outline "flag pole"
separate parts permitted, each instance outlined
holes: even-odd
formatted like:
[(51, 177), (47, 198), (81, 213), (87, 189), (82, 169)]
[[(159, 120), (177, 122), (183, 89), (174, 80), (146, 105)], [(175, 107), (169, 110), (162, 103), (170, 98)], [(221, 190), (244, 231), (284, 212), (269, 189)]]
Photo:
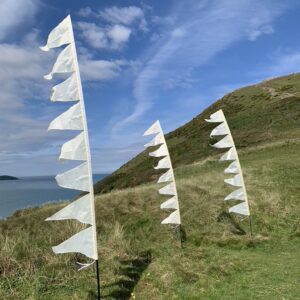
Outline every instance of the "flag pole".
[(96, 263), (96, 268), (97, 280), (97, 284), (98, 300), (102, 299), (101, 298), (100, 287), (100, 277), (99, 266), (99, 262), (97, 258)]

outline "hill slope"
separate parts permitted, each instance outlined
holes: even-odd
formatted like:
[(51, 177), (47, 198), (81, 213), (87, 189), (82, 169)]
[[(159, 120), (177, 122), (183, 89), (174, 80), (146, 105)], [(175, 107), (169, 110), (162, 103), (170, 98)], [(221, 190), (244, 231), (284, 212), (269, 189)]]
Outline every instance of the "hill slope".
[[(212, 142), (209, 137), (212, 126), (204, 121), (210, 114), (221, 108), (223, 109), (234, 138), (238, 150), (251, 146), (251, 147), (262, 144), (273, 143), (284, 140), (288, 137), (290, 139), (299, 138), (300, 118), (300, 73), (265, 81), (259, 84), (239, 89), (225, 96), (216, 102), (187, 124), (166, 135), (166, 138), (174, 167), (181, 166), (205, 159), (211, 155), (215, 154), (215, 150), (208, 146)], [(112, 190), (135, 186), (145, 182), (153, 181), (157, 177), (157, 173), (153, 170), (152, 166), (156, 163), (157, 159), (149, 157), (146, 152), (143, 152), (106, 178), (95, 185), (95, 193), (104, 193)]]
[[(166, 300), (170, 299), (187, 300), (221, 300), (246, 299), (268, 300), (299, 299), (300, 287), (298, 283), (300, 275), (299, 262), (300, 230), (299, 213), (300, 176), (299, 172), (300, 160), (300, 142), (293, 141), (271, 146), (253, 148), (239, 152), (249, 196), (253, 221), (254, 237), (250, 240), (248, 221), (228, 214), (227, 210), (231, 203), (224, 203), (223, 198), (231, 189), (223, 184), (225, 164), (212, 160), (178, 167), (175, 171), (181, 208), (183, 228), (186, 233), (186, 241), (183, 249), (179, 249), (176, 236), (170, 226), (159, 223), (167, 214), (159, 209), (159, 204), (164, 200), (157, 194), (158, 184), (149, 184), (96, 196), (96, 211), (99, 247), (102, 295), (105, 300)], [(76, 271), (75, 262), (82, 257), (74, 254), (66, 255), (54, 255), (51, 250), (51, 246), (56, 245), (80, 230), (84, 225), (70, 221), (44, 222), (45, 218), (62, 208), (66, 204), (54, 204), (18, 212), (7, 220), (0, 222), (0, 299), (55, 299), (59, 300), (94, 299), (96, 286), (94, 269), (90, 268), (80, 272)]]

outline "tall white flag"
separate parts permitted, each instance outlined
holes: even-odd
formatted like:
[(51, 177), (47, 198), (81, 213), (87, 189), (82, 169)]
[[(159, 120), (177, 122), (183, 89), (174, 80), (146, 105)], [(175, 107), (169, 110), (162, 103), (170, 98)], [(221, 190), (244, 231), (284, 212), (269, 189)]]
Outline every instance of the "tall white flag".
[(94, 196), (90, 151), (86, 116), (78, 63), (71, 19), (68, 15), (61, 23), (50, 32), (46, 46), (40, 48), (44, 51), (49, 51), (50, 49), (66, 45), (64, 49), (59, 54), (51, 72), (44, 77), (50, 81), (55, 73), (63, 73), (70, 74), (69, 78), (53, 87), (50, 99), (52, 101), (79, 101), (51, 122), (49, 126), (49, 130), (79, 130), (80, 132), (71, 140), (63, 144), (61, 150), (60, 159), (69, 160), (77, 160), (82, 162), (78, 166), (66, 172), (56, 176), (57, 184), (63, 187), (88, 192), (87, 194), (76, 200), (46, 220), (61, 220), (74, 219), (91, 226), (79, 232), (57, 246), (53, 247), (54, 253), (65, 253), (74, 252), (81, 253), (94, 260), (98, 260), (95, 217)]
[(226, 136), (212, 146), (216, 148), (230, 148), (226, 153), (221, 156), (220, 161), (234, 161), (223, 171), (226, 173), (235, 174), (234, 177), (224, 180), (224, 182), (232, 186), (238, 187), (238, 189), (229, 194), (224, 200), (238, 200), (242, 201), (242, 202), (230, 208), (229, 207), (229, 212), (236, 213), (242, 215), (250, 216), (250, 213), (246, 188), (244, 182), (242, 171), (238, 156), (234, 142), (229, 128), (226, 119), (222, 110), (220, 110), (209, 116), (211, 117), (205, 121), (212, 123), (221, 123), (214, 129), (212, 131), (210, 135), (211, 137), (218, 136)]
[(168, 217), (161, 222), (163, 224), (173, 224), (180, 225), (181, 223), (180, 213), (178, 199), (177, 190), (172, 166), (169, 153), (163, 132), (159, 121), (157, 120), (144, 134), (144, 136), (149, 135), (156, 134), (152, 141), (146, 144), (145, 147), (149, 147), (161, 145), (154, 151), (149, 153), (150, 156), (157, 157), (164, 157), (158, 161), (158, 165), (153, 169), (168, 169), (165, 173), (160, 176), (157, 183), (161, 183), (165, 182), (169, 184), (159, 189), (159, 194), (173, 197), (162, 203), (160, 207), (162, 209), (170, 209), (174, 210)]

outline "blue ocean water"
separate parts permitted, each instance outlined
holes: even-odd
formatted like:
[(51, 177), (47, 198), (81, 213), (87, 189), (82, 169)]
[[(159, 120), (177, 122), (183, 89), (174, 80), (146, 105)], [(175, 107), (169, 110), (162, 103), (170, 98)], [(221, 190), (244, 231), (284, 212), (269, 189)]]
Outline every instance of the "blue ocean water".
[[(79, 194), (81, 191), (72, 190), (59, 187), (56, 182), (53, 176), (41, 176), (37, 177), (29, 177), (21, 178), (18, 180), (0, 180), (0, 219), (9, 216), (17, 210), (29, 207), (38, 206), (48, 202), (54, 201), (67, 200), (72, 198)], [(95, 183), (106, 176), (106, 174), (94, 174), (93, 177)]]

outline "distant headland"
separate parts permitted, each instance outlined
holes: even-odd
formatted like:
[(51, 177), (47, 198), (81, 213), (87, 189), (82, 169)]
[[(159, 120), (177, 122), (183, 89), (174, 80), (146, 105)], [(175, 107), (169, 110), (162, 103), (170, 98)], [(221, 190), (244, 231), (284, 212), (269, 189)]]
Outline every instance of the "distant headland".
[(5, 175), (0, 175), (0, 180), (19, 180), (19, 178), (13, 176)]

